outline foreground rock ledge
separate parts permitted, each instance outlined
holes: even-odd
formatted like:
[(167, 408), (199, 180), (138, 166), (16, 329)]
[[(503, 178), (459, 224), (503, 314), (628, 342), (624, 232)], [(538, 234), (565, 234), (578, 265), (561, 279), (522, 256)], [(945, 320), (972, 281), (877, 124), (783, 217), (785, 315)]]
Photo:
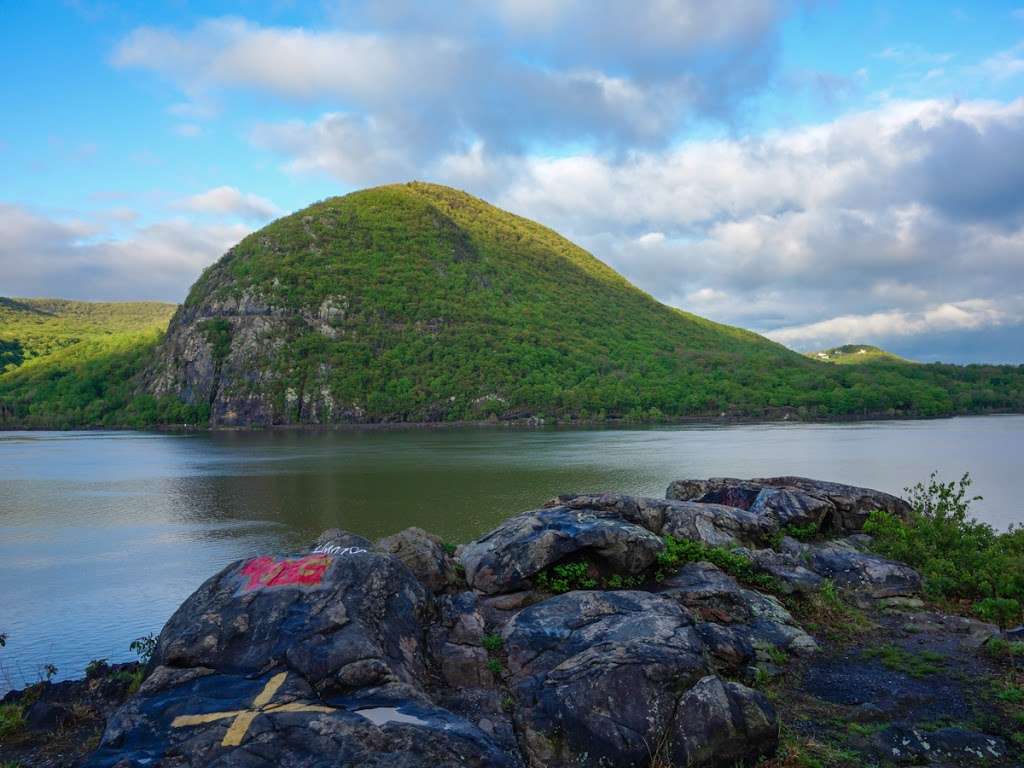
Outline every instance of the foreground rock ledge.
[[(827, 577), (865, 600), (915, 596), (921, 581), (911, 568), (865, 553), (856, 532), (872, 507), (905, 513), (905, 503), (880, 492), (800, 479), (678, 481), (664, 500), (607, 493), (559, 497), (540, 509), (515, 516), (451, 557), (439, 540), (416, 528), (374, 543), (339, 530), (325, 532), (311, 550), (287, 556), (264, 556), (234, 563), (204, 583), (177, 611), (161, 632), (146, 680), (139, 691), (111, 719), (88, 766), (553, 766), (649, 766), (655, 757), (670, 765), (719, 766), (752, 763), (776, 750), (779, 721), (769, 700), (749, 686), (762, 663), (816, 652), (817, 644), (774, 597), (741, 585), (709, 562), (692, 562), (653, 578), (665, 534), (735, 549), (773, 577), (783, 591), (810, 590)], [(630, 585), (630, 589), (586, 589), (554, 595), (535, 588), (541, 573), (566, 562), (586, 563), (596, 582)], [(783, 526), (810, 522), (844, 538), (812, 546), (781, 537)]]

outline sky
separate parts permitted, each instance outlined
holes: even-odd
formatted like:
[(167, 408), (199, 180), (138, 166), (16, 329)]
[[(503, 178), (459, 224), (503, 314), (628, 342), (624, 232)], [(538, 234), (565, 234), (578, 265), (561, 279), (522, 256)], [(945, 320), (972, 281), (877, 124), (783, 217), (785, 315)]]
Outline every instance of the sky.
[(396, 0), (272, 2), (0, 2), (0, 295), (181, 302), (200, 272), (251, 230), (318, 200), (374, 185), (419, 179), (452, 185), (557, 229), (660, 300), (715, 320), (750, 328), (802, 352), (845, 343), (872, 343), (920, 361), (1024, 363), (1024, 3), (737, 0)]

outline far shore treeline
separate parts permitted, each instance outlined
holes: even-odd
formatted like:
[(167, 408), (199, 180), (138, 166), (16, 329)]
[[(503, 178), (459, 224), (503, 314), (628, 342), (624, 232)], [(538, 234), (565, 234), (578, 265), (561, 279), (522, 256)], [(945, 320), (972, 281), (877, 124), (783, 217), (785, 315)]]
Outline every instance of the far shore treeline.
[(485, 421), (667, 421), (706, 417), (828, 419), (931, 417), (958, 414), (1024, 411), (1024, 366), (916, 364), (873, 350), (846, 365), (798, 354), (753, 333), (723, 325), (662, 305), (586, 252), (548, 229), (450, 188), (416, 183), (372, 189), (318, 203), (250, 235), (204, 273), (180, 308), (161, 303), (91, 303), (44, 299), (0, 298), (0, 427), (121, 427)]

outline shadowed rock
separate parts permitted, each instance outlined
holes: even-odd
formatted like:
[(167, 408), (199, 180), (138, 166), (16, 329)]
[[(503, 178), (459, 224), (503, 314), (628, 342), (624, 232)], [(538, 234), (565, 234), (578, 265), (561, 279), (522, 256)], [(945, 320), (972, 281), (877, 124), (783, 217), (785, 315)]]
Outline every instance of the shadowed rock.
[(773, 535), (778, 528), (777, 522), (770, 517), (728, 505), (631, 496), (613, 493), (598, 494), (579, 494), (558, 496), (552, 503), (575, 509), (612, 513), (624, 520), (642, 526), (655, 533), (700, 541), (711, 546), (732, 546), (762, 542)]
[(527, 760), (533, 766), (647, 766), (659, 744), (665, 744), (666, 758), (676, 765), (711, 765), (719, 753), (766, 754), (774, 745), (777, 726), (772, 708), (760, 694), (730, 683), (723, 697), (711, 692), (718, 679), (709, 676), (702, 643), (689, 613), (673, 600), (646, 592), (571, 592), (525, 609), (509, 622), (504, 634), (518, 723)]
[(377, 543), (377, 549), (397, 556), (427, 588), (435, 592), (441, 591), (457, 582), (453, 560), (448, 555), (440, 538), (416, 527), (411, 527), (393, 535), (380, 539)]
[(794, 476), (745, 480), (730, 478), (712, 478), (705, 480), (678, 480), (670, 484), (666, 492), (667, 498), (733, 506), (773, 517), (779, 525), (805, 525), (813, 523), (828, 531), (852, 533), (861, 530), (870, 512), (877, 510), (887, 511), (902, 518), (909, 514), (910, 506), (906, 501), (876, 490)]
[(604, 563), (615, 572), (629, 574), (640, 573), (652, 564), (664, 545), (660, 538), (645, 528), (625, 521), (616, 513), (575, 510), (565, 506), (557, 506), (521, 514), (509, 519), (491, 533), (463, 547), (459, 554), (469, 585), (483, 592), (490, 593), (513, 591), (528, 585), (529, 579), (545, 568), (573, 555), (585, 553)]
[(771, 651), (778, 649), (794, 654), (804, 654), (817, 650), (817, 645), (811, 636), (798, 626), (791, 615), (775, 598), (741, 586), (735, 579), (708, 562), (686, 564), (659, 586), (658, 593), (676, 600), (700, 620), (697, 629), (715, 654), (731, 672), (744, 666), (771, 659)]

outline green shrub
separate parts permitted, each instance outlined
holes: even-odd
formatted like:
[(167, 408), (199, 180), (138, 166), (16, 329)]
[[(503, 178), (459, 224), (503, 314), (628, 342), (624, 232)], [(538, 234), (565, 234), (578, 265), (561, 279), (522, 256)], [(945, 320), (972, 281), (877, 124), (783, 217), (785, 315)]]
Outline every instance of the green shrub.
[(149, 635), (138, 637), (130, 643), (129, 649), (136, 654), (141, 665), (148, 665), (156, 648), (157, 640), (151, 632)]
[(577, 589), (594, 589), (598, 587), (598, 581), (590, 575), (590, 566), (587, 562), (561, 563), (534, 576), (534, 586), (540, 590), (560, 594)]
[(25, 725), (24, 716), (24, 710), (21, 704), (0, 704), (0, 739), (7, 738), (22, 731)]
[(995, 623), (1004, 629), (1014, 622), (1021, 616), (1021, 606), (1017, 599), (1009, 598), (1003, 598), (989, 597), (976, 602), (973, 607), (975, 614), (985, 620)]
[(503, 640), (500, 634), (488, 634), (483, 636), (482, 643), (484, 648), (490, 653), (497, 653), (503, 648)]
[(1024, 528), (1013, 527), (1006, 533), (997, 533), (990, 525), (978, 521), (969, 515), (970, 503), (981, 498), (967, 496), (971, 481), (967, 473), (957, 482), (941, 482), (933, 472), (927, 483), (920, 483), (907, 490), (913, 511), (906, 522), (884, 511), (872, 512), (863, 530), (874, 537), (873, 549), (880, 554), (908, 564), (919, 570), (924, 580), (924, 592), (933, 599), (965, 599), (978, 601), (983, 610), (995, 610), (1007, 623), (1016, 620), (1010, 614), (1011, 603), (982, 603), (987, 598), (1012, 600), (1019, 606), (1024, 600)]
[(819, 524), (814, 521), (802, 526), (791, 524), (783, 528), (783, 534), (791, 537), (799, 541), (808, 541), (816, 537), (819, 532)]
[(86, 678), (94, 677), (104, 671), (108, 666), (107, 659), (94, 659), (88, 663), (85, 669)]
[(657, 555), (655, 579), (661, 581), (668, 577), (670, 573), (688, 562), (708, 561), (735, 577), (739, 581), (762, 589), (773, 590), (778, 586), (773, 578), (759, 570), (755, 563), (745, 556), (721, 547), (712, 547), (702, 542), (686, 539), (680, 539), (669, 535), (662, 538), (666, 547)]

